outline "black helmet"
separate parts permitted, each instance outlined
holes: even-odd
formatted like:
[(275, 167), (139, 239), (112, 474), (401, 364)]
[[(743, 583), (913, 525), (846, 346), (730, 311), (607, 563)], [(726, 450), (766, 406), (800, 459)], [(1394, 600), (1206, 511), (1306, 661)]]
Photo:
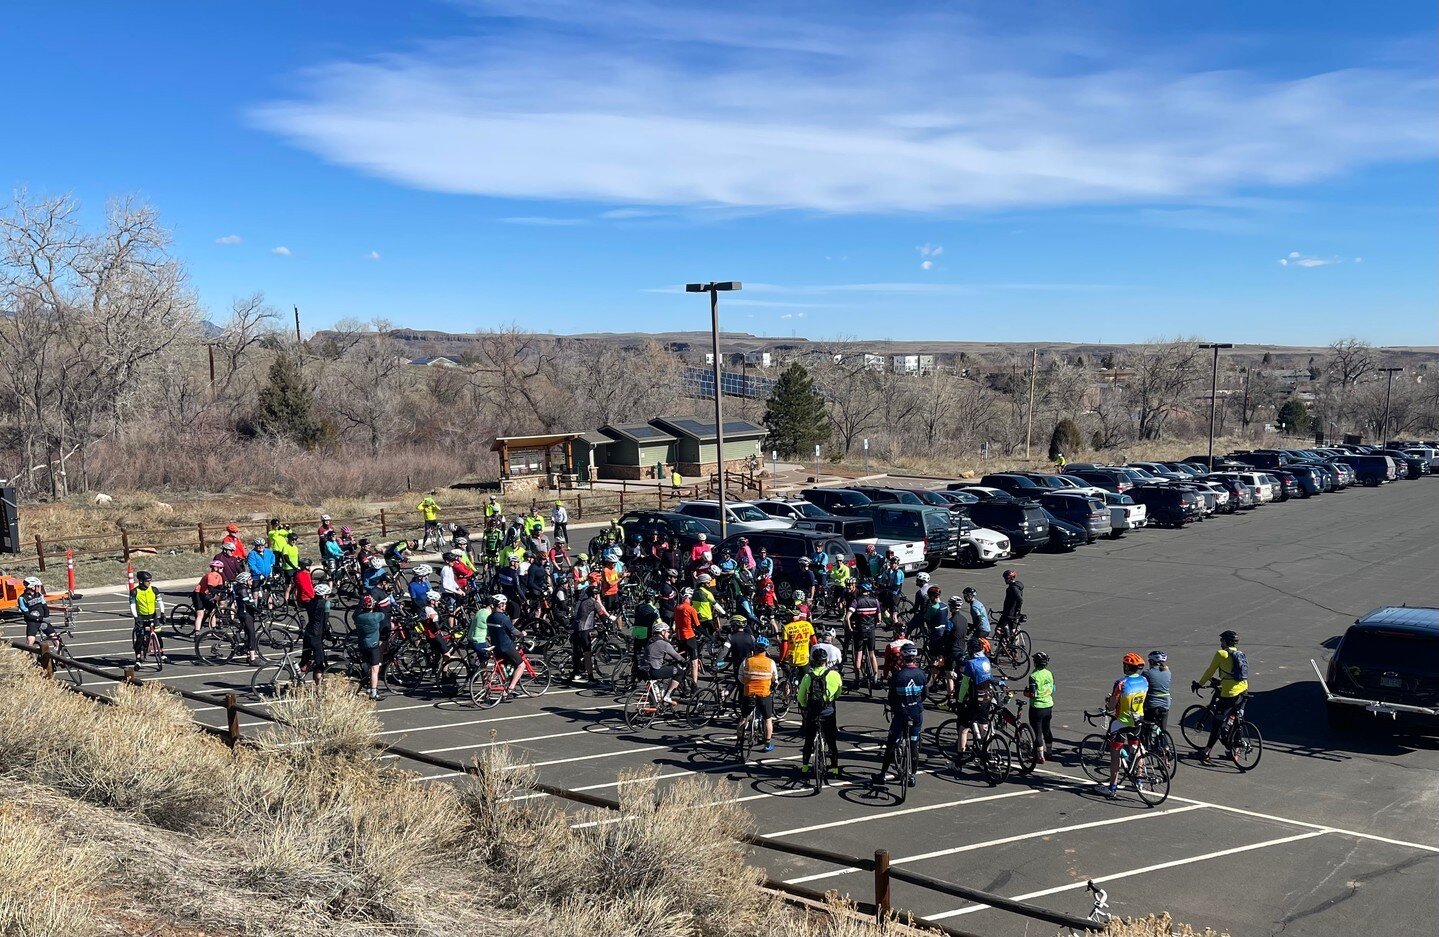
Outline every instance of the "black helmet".
[(918, 659), (919, 655), (919, 649), (912, 643), (905, 643), (900, 650), (900, 658), (904, 661), (914, 661)]
[(982, 653), (984, 646), (980, 638), (976, 636), (969, 639), (967, 646), (967, 651), (970, 656), (976, 656)]
[(152, 581), (153, 578), (151, 573), (142, 569), (136, 575), (137, 582), (147, 582)]
[(1238, 633), (1231, 628), (1222, 632), (1220, 636), (1220, 642), (1224, 647), (1237, 646), (1239, 639)]
[(1047, 666), (1050, 661), (1050, 656), (1045, 652), (1041, 651), (1035, 653), (1033, 656), (1033, 660), (1036, 667), (1041, 668)]
[(966, 587), (962, 591), (962, 596), (967, 597), (977, 594), (975, 588), (971, 587)]

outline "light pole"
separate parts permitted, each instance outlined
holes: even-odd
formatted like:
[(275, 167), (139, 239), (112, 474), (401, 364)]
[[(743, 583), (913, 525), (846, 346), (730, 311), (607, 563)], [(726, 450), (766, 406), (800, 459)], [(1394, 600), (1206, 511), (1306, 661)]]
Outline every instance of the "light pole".
[(709, 292), (712, 326), (712, 348), (714, 391), (714, 409), (716, 429), (717, 485), (719, 508), (720, 540), (724, 539), (727, 533), (724, 464), (724, 435), (722, 413), (721, 362), (719, 340), (718, 291), (737, 291), (743, 288), (739, 281), (706, 282), (686, 284), (686, 292), (696, 293)]
[(1211, 343), (1198, 345), (1199, 349), (1212, 349), (1214, 353), (1212, 368), (1208, 441), (1208, 458), (1207, 463), (1210, 469), (1213, 470), (1213, 460), (1217, 390), (1217, 370), (1219, 350), (1233, 347), (1233, 343)]
[(1386, 373), (1387, 379), (1385, 401), (1382, 422), (1377, 443), (1386, 443), (1388, 417), (1389, 416), (1393, 374), (1404, 371), (1402, 367), (1377, 368), (1380, 373)]

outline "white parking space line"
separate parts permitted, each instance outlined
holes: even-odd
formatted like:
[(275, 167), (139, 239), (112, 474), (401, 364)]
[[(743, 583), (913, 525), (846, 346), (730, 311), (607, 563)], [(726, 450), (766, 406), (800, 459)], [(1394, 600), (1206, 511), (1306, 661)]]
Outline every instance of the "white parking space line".
[[(1020, 895), (1013, 896), (1012, 900), (1027, 901), (1067, 891), (1086, 888), (1089, 880), (1098, 884), (1171, 868), (1180, 867), (1212, 859), (1299, 841), (1325, 835), (1335, 831), (1322, 829), (1290, 836), (1226, 849), (1091, 878)], [(989, 909), (991, 905), (973, 904), (958, 909), (927, 915), (927, 920), (936, 921)]]
[(777, 831), (768, 835), (775, 837), (795, 835), (822, 830), (853, 825), (864, 822), (883, 820), (902, 815), (921, 813), (950, 808), (967, 804), (1035, 795), (1044, 792), (1036, 787), (1017, 790), (903, 809), (887, 811), (868, 815)]
[[(420, 750), (421, 754), (431, 755), (459, 751), (492, 747), (500, 745), (517, 745), (529, 742), (553, 739), (585, 734), (596, 735), (597, 733), (586, 730), (570, 730), (566, 731), (523, 738), (494, 740), (483, 742), (472, 742), (448, 747)], [(389, 753), (381, 757), (389, 759), (395, 759), (405, 757), (396, 753)]]
[[(1094, 821), (1049, 829), (924, 853), (892, 858), (891, 865), (915, 862), (1027, 840), (1092, 828), (1110, 826), (1150, 818), (1204, 809), (1200, 804), (1187, 806), (1154, 812)], [(785, 884), (799, 884), (852, 873), (860, 870), (848, 867), (785, 880)]]
[[(443, 723), (407, 728), (385, 730), (376, 734), (381, 736), (401, 734), (442, 729), (450, 729), (478, 725), (536, 718), (546, 716), (556, 716), (564, 719), (564, 714), (546, 710), (544, 711), (507, 716), (492, 717), (452, 723)], [(609, 704), (587, 709), (586, 712), (616, 709), (622, 708), (624, 704)], [(380, 710), (380, 716), (384, 714), (393, 710)], [(429, 749), (425, 753), (433, 753)]]

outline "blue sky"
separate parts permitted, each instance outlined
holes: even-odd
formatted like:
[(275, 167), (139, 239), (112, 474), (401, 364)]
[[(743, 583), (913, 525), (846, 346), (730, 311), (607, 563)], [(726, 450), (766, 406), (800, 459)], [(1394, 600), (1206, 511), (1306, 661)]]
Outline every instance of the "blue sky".
[(214, 311), (257, 289), (279, 306), (299, 305), (309, 328), (350, 316), (460, 331), (509, 323), (557, 332), (705, 328), (705, 302), (675, 291), (687, 279), (742, 279), (747, 289), (724, 300), (725, 327), (759, 334), (910, 339), (1127, 341), (1184, 333), (1220, 340), (1320, 344), (1350, 334), (1388, 345), (1438, 343), (1435, 5), (1426, 3), (952, 3), (703, 4), (576, 0), (201, 4), (16, 1), (0, 39), (0, 75), (12, 92), (9, 140), (0, 149), (0, 181), (39, 193), (73, 192), (96, 217), (110, 194), (139, 193), (161, 209), (204, 303)]

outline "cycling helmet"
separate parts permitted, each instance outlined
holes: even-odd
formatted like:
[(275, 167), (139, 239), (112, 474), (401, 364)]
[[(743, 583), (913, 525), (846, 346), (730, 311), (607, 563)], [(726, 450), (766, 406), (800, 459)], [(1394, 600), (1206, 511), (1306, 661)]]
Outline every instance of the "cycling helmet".
[(643, 543), (643, 539), (642, 535), (637, 534), (632, 537), (631, 542), (636, 545), (640, 545)]
[(456, 537), (454, 540), (454, 544), (458, 547), (465, 546), (468, 544), (468, 538), (464, 537)]
[(32, 588), (39, 588), (43, 586), (42, 582), (39, 578), (33, 577), (28, 577), (24, 579), (24, 586)]
[(1042, 668), (1048, 665), (1050, 661), (1050, 656), (1045, 652), (1036, 652), (1033, 656), (1034, 665), (1038, 668)]
[(664, 576), (668, 579), (676, 579), (680, 576), (678, 570), (674, 569), (667, 569)]
[(503, 594), (496, 594), (491, 597), (493, 604), (500, 606), (506, 605), (509, 599)]
[(828, 664), (828, 651), (821, 647), (817, 646), (811, 649), (810, 658), (812, 664)]
[(822, 634), (827, 641), (830, 641), (837, 637), (837, 633), (835, 627), (829, 626), (831, 627), (826, 627)]
[(811, 560), (807, 557), (800, 557), (798, 561), (800, 566), (807, 566), (811, 565)]
[(434, 591), (432, 591), (427, 594), (427, 600), (430, 605), (438, 605), (441, 599), (441, 593)]
[(1143, 667), (1145, 663), (1144, 659), (1135, 653), (1131, 652), (1124, 655), (1121, 663), (1127, 668), (1139, 668)]
[(698, 541), (701, 543), (707, 543), (707, 533), (700, 533), (698, 536)]
[(937, 585), (931, 585), (926, 591), (927, 596), (931, 599), (938, 599), (942, 593), (941, 587)]
[(370, 559), (369, 564), (371, 568), (376, 570), (385, 568), (386, 562), (382, 556), (375, 556)]
[(1221, 643), (1225, 646), (1237, 646), (1239, 639), (1238, 633), (1231, 629), (1222, 632), (1220, 636)]
[(980, 656), (984, 651), (984, 644), (981, 638), (976, 636), (969, 639), (967, 646), (967, 652), (970, 657)]
[(764, 636), (758, 636), (755, 642), (757, 648), (763, 649), (768, 648), (771, 644), (770, 639)]
[(222, 551), (229, 553), (235, 551), (236, 547), (234, 541), (227, 540), (222, 543), (221, 547)]
[(918, 659), (919, 655), (919, 650), (917, 646), (912, 643), (906, 643), (900, 647), (899, 655), (902, 661), (913, 661)]
[(930, 581), (930, 574), (922, 571), (916, 574), (916, 581), (921, 585)]
[(243, 571), (236, 575), (235, 582), (243, 584), (249, 584), (252, 580), (252, 575), (247, 571)]
[(688, 599), (694, 597), (694, 588), (687, 587), (681, 590), (681, 597)]
[(360, 597), (360, 606), (365, 609), (370, 609), (374, 607), (375, 603), (373, 596), (372, 596), (367, 593)]
[(576, 560), (580, 562), (587, 562), (589, 558), (587, 553), (582, 552), (576, 555)]
[(709, 573), (705, 572), (697, 575), (696, 578), (696, 583), (701, 585), (711, 583), (713, 577)]
[(153, 578), (152, 574), (145, 570), (141, 570), (136, 575), (137, 582), (150, 582)]
[(263, 537), (256, 537), (252, 542), (252, 546), (259, 548), (265, 548), (267, 545), (267, 540)]
[(208, 565), (212, 569), (224, 569), (224, 563), (218, 560), (214, 560)]
[(239, 529), (237, 525), (233, 523), (227, 525), (226, 530), (229, 533), (238, 533)]
[(460, 556), (460, 552), (453, 550), (447, 550), (442, 555), (442, 559), (449, 561), (456, 559)]
[(331, 586), (326, 583), (319, 583), (314, 586), (314, 593), (316, 597), (323, 597), (328, 596), (331, 592)]
[(321, 521), (328, 522), (332, 519), (330, 514), (322, 514), (320, 517)]
[(1167, 662), (1167, 654), (1160, 650), (1153, 650), (1149, 652), (1148, 657), (1149, 663), (1154, 664), (1159, 664)]
[(434, 570), (427, 564), (419, 564), (412, 568), (412, 575), (423, 578), (430, 576)]
[(963, 599), (959, 596), (950, 596), (948, 600), (948, 605), (952, 608), (956, 608), (964, 604)]
[(977, 594), (976, 588), (970, 587), (965, 587), (962, 591), (961, 595), (965, 598), (968, 598)]
[(860, 586), (860, 591), (867, 594), (873, 591), (873, 587), (872, 583), (868, 582), (863, 582)]
[(616, 547), (612, 547), (605, 551), (604, 556), (606, 560), (618, 560), (621, 555), (621, 551)]

